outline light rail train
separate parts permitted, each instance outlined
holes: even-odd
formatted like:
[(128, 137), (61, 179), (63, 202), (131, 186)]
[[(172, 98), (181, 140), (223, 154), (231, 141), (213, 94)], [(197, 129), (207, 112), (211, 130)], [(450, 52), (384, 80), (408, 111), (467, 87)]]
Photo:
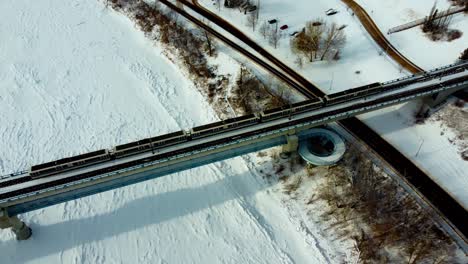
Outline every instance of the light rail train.
[[(390, 91), (415, 83), (443, 77), (451, 74), (468, 71), (468, 61), (448, 67), (439, 68), (425, 73), (414, 75), (412, 77), (399, 79), (385, 83), (374, 83), (340, 92), (309, 100), (263, 111), (259, 113), (224, 120), (210, 124), (196, 127), (188, 131), (180, 131), (116, 146), (116, 147), (110, 150), (104, 149), (80, 155), (32, 166), (29, 171), (29, 175), (33, 179), (55, 175), (66, 171), (73, 170), (104, 162), (147, 152), (156, 153), (158, 149), (185, 142), (217, 134), (250, 126), (269, 121), (294, 115), (299, 113), (310, 112), (326, 106), (334, 105), (354, 100), (359, 100), (368, 96)], [(466, 75), (455, 79), (424, 87), (423, 88), (427, 90), (432, 89), (438, 85), (449, 85), (456, 82), (466, 81), (468, 77)], [(327, 113), (314, 115), (313, 118), (320, 119), (325, 115), (330, 116), (335, 113), (328, 112)], [(407, 92), (402, 92), (391, 96), (397, 99), (404, 96)], [(339, 112), (345, 112), (345, 109), (340, 109)], [(374, 99), (373, 104), (377, 103)]]

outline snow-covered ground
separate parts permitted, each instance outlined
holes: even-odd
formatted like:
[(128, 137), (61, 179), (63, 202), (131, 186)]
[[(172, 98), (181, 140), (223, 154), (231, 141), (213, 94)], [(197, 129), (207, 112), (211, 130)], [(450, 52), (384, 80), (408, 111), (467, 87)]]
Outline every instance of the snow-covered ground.
[[(280, 0), (262, 0), (258, 24), (255, 32), (247, 24), (247, 16), (235, 9), (228, 9), (222, 8), (219, 12), (212, 0), (199, 0), (200, 3), (215, 13), (219, 14), (240, 29), (250, 37), (295, 70), (302, 73), (304, 77), (321, 87), (326, 92), (343, 90), (372, 82), (398, 78), (401, 74), (397, 65), (389, 67), (392, 62), (384, 56), (378, 56), (379, 50), (376, 45), (352, 16), (348, 15), (346, 7), (337, 0), (330, 1), (324, 0), (317, 0), (313, 1), (301, 0), (290, 3)], [(290, 50), (290, 34), (301, 29), (305, 26), (305, 22), (319, 17), (324, 18), (327, 23), (335, 22), (339, 25), (347, 25), (346, 30), (347, 43), (342, 52), (342, 58), (339, 63), (320, 62), (311, 64), (304, 60), (303, 70), (294, 63), (297, 57)], [(283, 37), (279, 40), (279, 48), (275, 49), (260, 34), (258, 30), (262, 22), (272, 19), (277, 19), (280, 26), (286, 24), (290, 27), (282, 32)], [(341, 12), (334, 16), (326, 16), (325, 11), (333, 7)], [(361, 71), (361, 74), (356, 74), (355, 71)], [(378, 69), (386, 69), (384, 71)]]
[[(150, 44), (126, 17), (104, 8), (102, 3), (95, 0), (49, 0), (33, 2), (24, 0), (0, 1), (1, 22), (0, 27), (0, 136), (0, 174), (23, 169), (32, 164), (65, 156), (108, 147), (120, 143), (177, 130), (212, 121), (216, 118), (209, 106), (176, 65), (161, 55), (161, 49)], [(27, 241), (17, 242), (10, 231), (0, 230), (0, 254), (2, 263), (292, 263), (325, 263), (333, 260), (334, 248), (329, 246), (327, 240), (317, 240), (311, 235), (314, 231), (300, 225), (301, 218), (292, 218), (290, 210), (282, 207), (278, 197), (270, 192), (267, 185), (252, 170), (255, 161), (248, 157), (238, 158), (62, 204), (25, 214), (23, 218), (33, 228), (33, 237)]]
[[(246, 17), (236, 9), (221, 8), (219, 12), (212, 0), (200, 0), (200, 3), (213, 12), (219, 14), (266, 48), (273, 54), (316, 84), (326, 93), (339, 91), (373, 82), (390, 80), (409, 73), (400, 70), (398, 65), (388, 57), (380, 54), (381, 50), (367, 33), (356, 17), (351, 15), (345, 4), (338, 0), (318, 0), (312, 1), (300, 0), (289, 3), (278, 0), (262, 0), (259, 18), (259, 25), (266, 20), (274, 18), (278, 19), (280, 25), (287, 24), (289, 28), (282, 38), (278, 49), (275, 49), (264, 40), (260, 33), (247, 26)], [(468, 162), (462, 159), (460, 153), (461, 149), (455, 132), (444, 126), (442, 121), (430, 121), (423, 124), (414, 124), (414, 112), (418, 110), (419, 102), (411, 102), (360, 116), (363, 121), (374, 129), (426, 172), (446, 190), (456, 198), (468, 210), (468, 176), (467, 178)], [(295, 64), (296, 56), (291, 52), (289, 44), (290, 40), (289, 33), (303, 29), (305, 22), (320, 17), (330, 23), (347, 24), (345, 30), (347, 42), (342, 54), (342, 58), (337, 62), (321, 62), (309, 64), (305, 61), (302, 69)], [(418, 33), (414, 39), (406, 38), (399, 40), (409, 47), (410, 54), (404, 50), (403, 54), (413, 58), (424, 58), (414, 62), (428, 68), (453, 63), (467, 43), (462, 39), (449, 43), (441, 42), (433, 43), (427, 38)], [(396, 10), (422, 7), (422, 10), (432, 7), (433, 1), (390, 1), (393, 5), (374, 0), (360, 0), (359, 2), (371, 3), (377, 9), (368, 11), (370, 15), (378, 21), (391, 22), (391, 26), (381, 28), (384, 32), (402, 22), (401, 16)], [(453, 28), (467, 29), (468, 16), (458, 15), (454, 20)], [(330, 8), (334, 8), (340, 12), (333, 16), (326, 16), (324, 12)], [(445, 1), (439, 1), (441, 7), (447, 7)], [(393, 43), (393, 37), (401, 33), (396, 33), (389, 39)], [(399, 49), (403, 44), (396, 42)], [(430, 49), (436, 45), (435, 51)], [(396, 16), (395, 21), (390, 18)], [(358, 69), (361, 73), (355, 74)], [(423, 15), (427, 11), (421, 11)]]
[[(453, 63), (463, 50), (468, 48), (468, 15), (465, 13), (460, 13), (453, 16), (451, 25), (448, 28), (463, 31), (462, 37), (456, 40), (450, 42), (446, 41), (432, 41), (422, 32), (421, 27), (418, 27), (392, 34), (386, 36), (398, 50), (417, 65), (425, 69), (429, 69)], [(389, 0), (385, 1), (373, 0), (356, 0), (369, 14), (373, 19), (382, 32), (386, 33), (390, 28), (422, 18), (428, 15), (435, 1), (421, 0), (413, 0), (409, 1), (397, 0)], [(449, 0), (439, 0), (437, 3), (437, 8), (442, 11), (451, 8)]]

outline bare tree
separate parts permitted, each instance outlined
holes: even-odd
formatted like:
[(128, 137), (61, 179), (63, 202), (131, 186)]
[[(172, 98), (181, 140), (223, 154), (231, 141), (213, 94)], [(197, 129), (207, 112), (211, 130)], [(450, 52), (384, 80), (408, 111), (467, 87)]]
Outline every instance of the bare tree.
[(257, 3), (255, 12), (257, 20), (257, 22), (259, 18), (260, 6), (260, 0), (257, 0)]
[(269, 29), (268, 38), (269, 43), (274, 46), (275, 50), (277, 48), (281, 35), (278, 29), (278, 22), (276, 22), (274, 27), (270, 27)]
[(302, 54), (308, 58), (310, 63), (317, 58), (317, 54), (321, 47), (322, 41), (322, 37), (325, 30), (326, 25), (324, 21), (320, 19), (314, 21), (310, 21), (306, 23), (306, 27), (294, 38), (291, 45), (294, 52)]
[(340, 57), (340, 50), (346, 42), (346, 38), (343, 29), (346, 27), (340, 27), (335, 23), (333, 23), (329, 26), (325, 23), (323, 19), (315, 19), (317, 20), (310, 21), (306, 23), (306, 27), (292, 40), (291, 47), (295, 53), (303, 54), (311, 62), (320, 57), (320, 61), (326, 59), (324, 58), (338, 60)]
[[(210, 57), (213, 55), (214, 48), (213, 43), (213, 39), (212, 35), (205, 30), (203, 30), (203, 34), (205, 39), (206, 47), (207, 50)], [(209, 26), (209, 22), (205, 22), (208, 26)]]
[(439, 8), (438, 10), (435, 2), (428, 16), (426, 17), (422, 28), (423, 32), (429, 32), (433, 34), (436, 39), (438, 37), (434, 35), (443, 33), (447, 31), (450, 24), (452, 20), (452, 15), (448, 15), (448, 13), (444, 12), (439, 12)]
[(209, 34), (205, 29), (204, 31), (205, 41), (206, 41), (208, 52), (210, 57), (212, 56), (213, 52), (213, 47), (212, 42), (213, 40), (211, 34)]
[(297, 66), (301, 69), (303, 68), (303, 62), (302, 57), (298, 56), (295, 61), (294, 61)]
[(332, 23), (332, 24), (328, 29), (325, 35), (324, 41), (324, 45), (322, 50), (322, 54), (320, 60), (324, 60), (325, 58), (331, 50), (339, 51), (342, 48), (346, 41), (346, 38), (344, 33), (343, 30), (340, 30), (336, 23)]
[(253, 28), (252, 29), (254, 32), (255, 30), (255, 28), (257, 24), (258, 20), (258, 14), (257, 16), (256, 12), (250, 12), (249, 14), (248, 12), (247, 19), (247, 25)]
[(260, 33), (263, 37), (265, 40), (268, 36), (269, 32), (269, 26), (267, 22), (268, 21), (264, 21), (260, 26), (259, 31)]

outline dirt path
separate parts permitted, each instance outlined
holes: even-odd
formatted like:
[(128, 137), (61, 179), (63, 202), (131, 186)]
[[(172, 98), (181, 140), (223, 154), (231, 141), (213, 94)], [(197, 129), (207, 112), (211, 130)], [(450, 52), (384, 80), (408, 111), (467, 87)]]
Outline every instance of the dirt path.
[(358, 4), (353, 0), (343, 0), (341, 1), (351, 8), (366, 30), (374, 40), (392, 59), (398, 63), (405, 69), (414, 74), (424, 71), (424, 70), (416, 65), (399, 52), (385, 37), (365, 10)]

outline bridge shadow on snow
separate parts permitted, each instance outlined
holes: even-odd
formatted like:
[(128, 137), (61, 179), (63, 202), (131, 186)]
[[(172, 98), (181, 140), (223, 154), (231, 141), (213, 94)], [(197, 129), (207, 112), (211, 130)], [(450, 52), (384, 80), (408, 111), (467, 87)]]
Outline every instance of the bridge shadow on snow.
[(86, 218), (70, 220), (50, 225), (40, 225), (30, 224), (34, 234), (30, 240), (19, 242), (13, 239), (0, 243), (2, 259), (8, 261), (4, 263), (20, 263), (62, 252), (69, 249), (95, 241), (100, 241), (115, 236), (180, 217), (238, 198), (251, 196), (266, 186), (266, 184), (247, 184), (255, 181), (254, 175), (248, 172), (233, 176), (227, 176), (215, 182), (195, 188), (186, 188), (145, 197), (133, 200), (111, 212)]
[[(410, 103), (406, 103), (396, 109), (390, 111), (386, 110), (385, 112), (376, 114), (371, 116), (372, 117), (363, 118), (363, 114), (359, 116), (361, 120), (365, 121), (365, 123), (373, 126), (377, 125), (379, 129), (378, 130), (372, 129), (383, 136), (418, 125), (415, 122), (415, 116), (420, 106), (421, 106), (419, 102), (417, 103), (412, 102)], [(403, 112), (405, 114), (400, 114)]]

